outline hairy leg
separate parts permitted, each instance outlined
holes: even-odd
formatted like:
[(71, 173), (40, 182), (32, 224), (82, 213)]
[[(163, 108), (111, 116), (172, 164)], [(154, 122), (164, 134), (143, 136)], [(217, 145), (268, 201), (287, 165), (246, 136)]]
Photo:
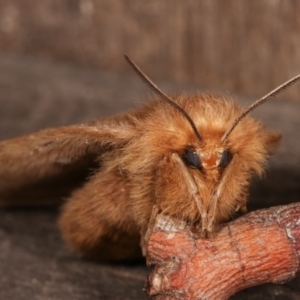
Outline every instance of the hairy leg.
[(111, 171), (103, 174), (103, 172), (98, 173), (87, 182), (84, 186), (73, 193), (63, 208), (59, 223), (64, 238), (69, 246), (74, 250), (81, 255), (105, 261), (133, 260), (141, 257), (140, 242), (140, 236), (139, 231), (133, 220), (129, 198), (129, 194), (126, 180), (118, 172)]

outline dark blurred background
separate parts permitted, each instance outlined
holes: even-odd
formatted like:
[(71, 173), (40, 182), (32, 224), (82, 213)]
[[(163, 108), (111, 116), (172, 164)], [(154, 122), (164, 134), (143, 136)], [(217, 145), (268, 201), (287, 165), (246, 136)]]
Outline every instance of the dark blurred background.
[[(0, 0), (0, 140), (14, 137), (44, 128), (78, 123), (102, 117), (131, 108), (151, 98), (152, 94), (140, 81), (125, 62), (122, 54), (127, 53), (166, 92), (186, 91), (190, 93), (200, 90), (211, 90), (229, 93), (246, 105), (300, 72), (300, 2), (296, 0), (277, 1), (273, 0), (218, 0), (143, 0), (45, 0), (41, 1), (25, 0)], [(0, 299), (26, 300), (31, 299), (46, 300), (147, 299), (142, 290), (144, 280), (149, 271), (143, 264), (131, 265), (102, 265), (79, 258), (66, 249), (55, 224), (59, 209), (23, 209), (0, 209)], [(279, 152), (271, 162), (264, 180), (255, 180), (252, 186), (249, 207), (254, 209), (299, 201), (300, 187), (300, 142), (298, 129), (300, 125), (300, 84), (281, 94), (278, 100), (271, 101), (253, 113), (267, 125), (283, 133), (283, 142)], [(299, 299), (300, 295), (300, 277), (284, 285), (267, 284), (240, 292), (231, 299)]]
[[(0, 52), (19, 55), (26, 55), (51, 61), (65, 62), (82, 67), (125, 73), (130, 72), (123, 59), (122, 54), (127, 53), (139, 63), (148, 74), (171, 81), (195, 83), (208, 88), (214, 87), (251, 96), (260, 96), (285, 80), (297, 74), (300, 68), (300, 44), (299, 23), (300, 2), (296, 0), (277, 1), (271, 0), (252, 1), (216, 0), (164, 0), (141, 1), (137, 0), (45, 0), (41, 1), (25, 0), (0, 0)], [(289, 98), (298, 99), (300, 87), (286, 92)]]

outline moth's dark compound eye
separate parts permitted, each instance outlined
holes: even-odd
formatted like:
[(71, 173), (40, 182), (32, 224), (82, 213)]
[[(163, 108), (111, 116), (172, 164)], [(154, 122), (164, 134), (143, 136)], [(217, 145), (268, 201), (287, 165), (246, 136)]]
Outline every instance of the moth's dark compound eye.
[(196, 151), (192, 149), (187, 149), (185, 152), (183, 157), (186, 164), (191, 167), (193, 168), (200, 169), (202, 168), (202, 166), (200, 158)]
[(227, 167), (227, 166), (230, 162), (232, 158), (232, 154), (227, 150), (226, 150), (224, 151), (223, 151), (219, 165), (219, 166), (223, 168)]

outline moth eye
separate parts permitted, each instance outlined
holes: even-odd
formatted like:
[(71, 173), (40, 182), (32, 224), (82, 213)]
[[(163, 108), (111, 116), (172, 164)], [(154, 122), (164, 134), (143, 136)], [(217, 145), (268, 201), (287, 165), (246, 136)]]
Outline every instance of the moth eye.
[(193, 168), (200, 169), (202, 168), (202, 166), (200, 158), (196, 151), (192, 149), (187, 149), (184, 154), (184, 160), (187, 165)]
[(227, 166), (230, 162), (232, 158), (232, 154), (227, 150), (226, 150), (224, 151), (223, 151), (219, 165), (219, 166), (223, 168), (227, 167)]

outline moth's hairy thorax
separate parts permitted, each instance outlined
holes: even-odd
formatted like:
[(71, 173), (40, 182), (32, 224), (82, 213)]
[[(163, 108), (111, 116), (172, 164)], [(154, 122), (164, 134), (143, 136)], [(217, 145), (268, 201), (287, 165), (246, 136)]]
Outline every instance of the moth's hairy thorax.
[[(228, 97), (208, 94), (200, 94), (195, 96), (184, 95), (172, 96), (173, 100), (181, 106), (192, 118), (202, 138), (201, 143), (197, 138), (190, 125), (180, 112), (161, 100), (154, 100), (131, 116), (136, 122), (137, 134), (124, 149), (122, 157), (118, 162), (120, 166), (128, 176), (130, 187), (130, 200), (132, 205), (133, 215), (139, 225), (146, 226), (154, 204), (158, 205), (162, 211), (173, 216), (193, 221), (201, 219), (195, 199), (195, 192), (207, 210), (214, 194), (218, 193), (218, 207), (215, 218), (215, 222), (223, 221), (231, 217), (235, 211), (245, 207), (249, 181), (252, 173), (261, 174), (264, 168), (265, 161), (280, 137), (267, 130), (257, 121), (247, 115), (227, 140), (222, 141), (222, 137), (236, 118), (242, 113), (243, 109)], [(189, 148), (194, 149), (199, 156), (202, 164), (201, 169), (194, 169), (173, 160), (175, 156), (182, 160), (185, 152)], [(218, 165), (225, 149), (229, 151), (233, 158), (226, 168), (222, 168)]]

